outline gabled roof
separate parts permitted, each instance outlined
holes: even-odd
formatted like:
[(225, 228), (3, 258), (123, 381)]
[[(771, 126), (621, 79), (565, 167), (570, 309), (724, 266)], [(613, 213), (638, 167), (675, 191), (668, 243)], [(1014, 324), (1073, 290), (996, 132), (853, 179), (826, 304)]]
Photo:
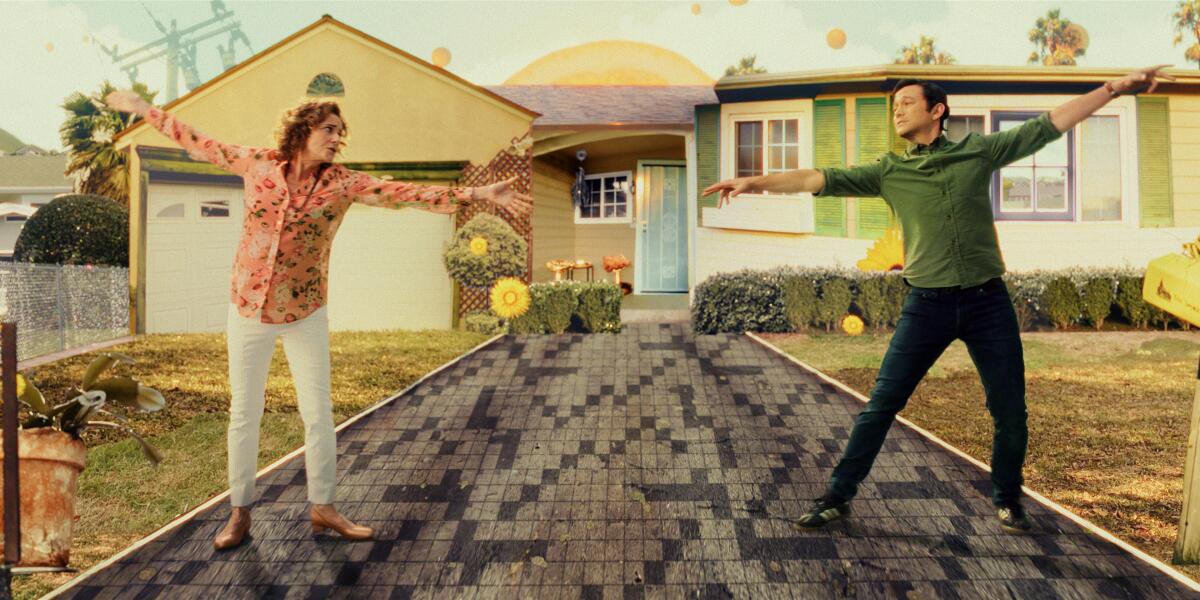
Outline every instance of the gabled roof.
[(10, 155), (0, 156), (0, 189), (9, 188), (65, 188), (69, 190), (73, 188), (73, 180), (64, 175), (68, 159), (66, 154), (45, 156), (33, 155)]
[[(723, 77), (715, 84), (715, 91), (721, 102), (730, 102), (808, 97), (824, 94), (849, 93), (888, 93), (900, 79), (918, 78), (937, 82), (951, 94), (1058, 93), (1074, 94), (1089, 91), (1109, 80), (1129, 74), (1134, 68), (1090, 68), (1066, 66), (1008, 66), (890, 64), (886, 65), (730, 76)], [(1170, 69), (1168, 73), (1178, 78), (1176, 82), (1161, 83), (1155, 93), (1200, 93), (1200, 72), (1192, 70)]]
[[(407, 60), (414, 62), (459, 85), (469, 88), (498, 103), (510, 107), (530, 116), (537, 116), (538, 113), (494, 93), (483, 87), (470, 82), (444, 69), (432, 64), (362, 31), (348, 25), (326, 14), (318, 20), (207, 81), (193, 90), (162, 107), (167, 110), (187, 102), (203, 91), (220, 84), (235, 73), (256, 63), (298, 38), (321, 27), (332, 27), (340, 29)], [(144, 120), (139, 122), (114, 136), (114, 141), (121, 139), (144, 126)]]
[(619, 86), (597, 85), (510, 85), (506, 86), (488, 86), (489, 90), (536, 111), (543, 115), (533, 122), (534, 129), (572, 128), (606, 126), (631, 128), (644, 127), (691, 127), (695, 105), (717, 103), (712, 86)]

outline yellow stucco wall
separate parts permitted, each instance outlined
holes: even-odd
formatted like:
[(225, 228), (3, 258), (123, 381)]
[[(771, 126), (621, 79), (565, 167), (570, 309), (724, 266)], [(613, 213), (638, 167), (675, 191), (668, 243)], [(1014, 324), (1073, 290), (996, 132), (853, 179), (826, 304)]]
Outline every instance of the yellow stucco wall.
[(1175, 95), (1170, 97), (1171, 148), (1174, 225), (1178, 227), (1193, 227), (1200, 226), (1200, 96), (1190, 95)]
[[(283, 112), (303, 100), (311, 78), (323, 72), (333, 73), (344, 83), (345, 96), (337, 98), (350, 129), (347, 147), (339, 159), (350, 162), (465, 161), (486, 165), (497, 153), (527, 133), (535, 116), (331, 21), (322, 22), (184, 98), (170, 109), (176, 116), (212, 137), (233, 144), (271, 147)], [(452, 286), (439, 256), (452, 231), (449, 217), (412, 210), (392, 211), (354, 207), (341, 228), (331, 258), (330, 291), (331, 328), (338, 329), (449, 327)], [(131, 284), (135, 299), (145, 282), (145, 258), (142, 251), (141, 206), (131, 202)], [(177, 147), (158, 131), (143, 125), (117, 141), (122, 146), (139, 145)], [(139, 199), (140, 187), (134, 176), (130, 197)], [(395, 307), (379, 307), (379, 298), (387, 298)]]

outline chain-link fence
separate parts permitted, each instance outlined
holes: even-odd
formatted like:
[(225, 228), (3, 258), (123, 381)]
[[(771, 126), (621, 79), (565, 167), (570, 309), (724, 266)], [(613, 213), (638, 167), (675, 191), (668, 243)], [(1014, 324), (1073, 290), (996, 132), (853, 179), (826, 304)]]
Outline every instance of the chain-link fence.
[(103, 266), (49, 265), (13, 263), (0, 263), (0, 313), (4, 320), (17, 322), (18, 361), (127, 336), (129, 331), (129, 272), (127, 268)]

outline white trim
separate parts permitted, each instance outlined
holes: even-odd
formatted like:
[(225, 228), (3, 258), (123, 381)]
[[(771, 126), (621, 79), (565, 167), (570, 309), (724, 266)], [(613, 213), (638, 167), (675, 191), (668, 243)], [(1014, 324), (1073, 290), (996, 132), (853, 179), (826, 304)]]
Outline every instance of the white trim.
[(625, 177), (627, 184), (635, 188), (626, 191), (626, 212), (624, 217), (581, 217), (581, 206), (574, 206), (574, 222), (578, 225), (609, 224), (629, 224), (633, 222), (633, 215), (635, 208), (635, 198), (638, 192), (634, 185), (633, 171), (626, 170), (592, 174), (585, 174), (585, 181), (601, 180), (600, 214), (603, 215), (605, 205), (603, 189), (603, 180), (608, 179), (614, 179), (620, 177)]
[(688, 282), (689, 308), (694, 298), (696, 283), (696, 272), (697, 250), (696, 233), (698, 218), (699, 195), (696, 164), (697, 158), (696, 137), (694, 133), (687, 133), (685, 137), (685, 161), (687, 188), (686, 214), (688, 233)]
[[(1069, 519), (1085, 529), (1149, 564), (1171, 578), (1195, 591), (1200, 592), (1200, 584), (1171, 567), (1062, 506), (1023, 485), (1022, 491), (1035, 501)], [(830, 377), (813, 367), (801, 361), (753, 333), (747, 332), (748, 337), (789, 361), (864, 403), (869, 402), (869, 398), (837, 380)], [(987, 473), (992, 472), (989, 466), (942, 440), (936, 436), (904, 418), (897, 415), (896, 420), (933, 443), (961, 458), (966, 460)]]
[[(57, 597), (93, 575), (190, 520), (198, 514), (220, 503), (230, 495), (230, 491), (226, 490), (145, 537), (105, 560), (91, 567), (66, 583), (43, 596), (43, 600)], [(505, 336), (501, 335), (494, 336), (424, 376), (390, 397), (380, 401), (345, 421), (336, 427), (335, 431), (339, 432), (399, 398), (422, 383)], [(303, 453), (303, 445), (260, 470), (256, 475), (256, 480)]]

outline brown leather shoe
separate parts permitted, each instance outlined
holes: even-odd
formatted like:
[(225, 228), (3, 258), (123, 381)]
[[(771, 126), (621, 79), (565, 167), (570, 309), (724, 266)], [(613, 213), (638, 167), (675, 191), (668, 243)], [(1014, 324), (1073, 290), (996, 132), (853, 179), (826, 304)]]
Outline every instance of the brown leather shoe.
[(372, 528), (355, 524), (339, 514), (332, 505), (314, 505), (310, 511), (313, 533), (317, 534), (332, 530), (348, 540), (365, 540), (372, 539), (374, 533)]
[(217, 550), (225, 550), (237, 547), (243, 542), (249, 531), (251, 523), (249, 508), (244, 507), (233, 507), (230, 519), (214, 540), (213, 546)]

